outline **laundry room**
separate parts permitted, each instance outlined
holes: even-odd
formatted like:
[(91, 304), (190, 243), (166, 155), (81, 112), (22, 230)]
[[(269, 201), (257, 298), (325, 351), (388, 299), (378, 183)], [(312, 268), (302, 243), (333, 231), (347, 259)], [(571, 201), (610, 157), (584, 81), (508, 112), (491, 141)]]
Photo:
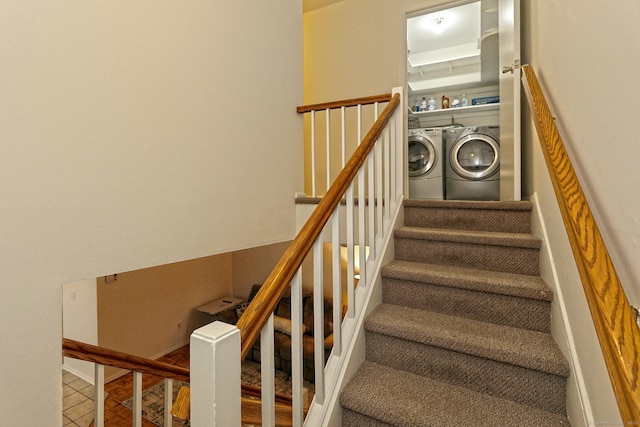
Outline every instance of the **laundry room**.
[(518, 65), (500, 69), (500, 56), (514, 57), (514, 51), (518, 51), (518, 5), (512, 0), (480, 0), (453, 4), (409, 13), (406, 20), (407, 38), (407, 90), (408, 126), (409, 198), (444, 200), (516, 200), (520, 199), (519, 117), (514, 129), (514, 119), (520, 111), (514, 111), (515, 96), (512, 82), (519, 74)]

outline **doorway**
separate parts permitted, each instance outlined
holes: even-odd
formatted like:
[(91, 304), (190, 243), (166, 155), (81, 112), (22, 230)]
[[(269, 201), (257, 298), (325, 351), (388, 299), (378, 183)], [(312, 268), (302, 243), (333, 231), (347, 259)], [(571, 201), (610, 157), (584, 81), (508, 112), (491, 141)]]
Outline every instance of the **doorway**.
[[(423, 10), (408, 14), (406, 20), (407, 37), (406, 80), (410, 114), (409, 123), (411, 128), (443, 128), (444, 140), (447, 134), (446, 129), (453, 127), (491, 127), (500, 129), (500, 200), (519, 200), (521, 196), (520, 181), (520, 134), (519, 21), (519, 0), (476, 0), (452, 3), (448, 6)], [(448, 161), (446, 151), (444, 161)]]

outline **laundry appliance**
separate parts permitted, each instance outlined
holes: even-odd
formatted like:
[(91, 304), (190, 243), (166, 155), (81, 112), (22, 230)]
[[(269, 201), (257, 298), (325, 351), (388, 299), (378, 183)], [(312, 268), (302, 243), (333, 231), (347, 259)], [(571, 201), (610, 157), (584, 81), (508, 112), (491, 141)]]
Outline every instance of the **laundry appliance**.
[(408, 130), (408, 163), (409, 185), (409, 198), (416, 199), (444, 199), (444, 163), (443, 148), (444, 144), (442, 128), (420, 128)]
[(500, 200), (500, 157), (499, 126), (479, 126), (447, 129), (444, 136), (446, 157), (445, 176), (445, 198), (449, 200)]

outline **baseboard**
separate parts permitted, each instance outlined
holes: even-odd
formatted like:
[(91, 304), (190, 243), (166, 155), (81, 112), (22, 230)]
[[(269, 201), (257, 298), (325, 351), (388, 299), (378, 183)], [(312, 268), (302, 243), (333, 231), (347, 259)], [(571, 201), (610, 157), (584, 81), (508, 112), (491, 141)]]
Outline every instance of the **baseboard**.
[[(74, 368), (74, 367), (68, 365), (63, 363), (62, 369), (88, 382), (89, 384), (94, 385), (95, 381), (95, 377), (92, 375), (87, 375), (87, 373)], [(86, 362), (89, 363), (91, 362)]]
[[(184, 346), (189, 344), (189, 338), (187, 340), (177, 344), (154, 355), (148, 359), (156, 360)], [(131, 372), (130, 370), (126, 370), (122, 369), (112, 374), (105, 378), (105, 383), (108, 383), (117, 379)], [(93, 380), (91, 382), (93, 385)]]
[(564, 336), (555, 332), (554, 337), (570, 366), (571, 372), (567, 385), (567, 413), (573, 426), (588, 425), (588, 420), (594, 419), (585, 384), (583, 378), (584, 374), (577, 355), (575, 341), (567, 314), (567, 305), (559, 281), (552, 249), (549, 245), (549, 240), (545, 222), (536, 193), (529, 199), (533, 203), (532, 220), (533, 234), (542, 240), (544, 251), (541, 251), (540, 262), (541, 272), (550, 272), (542, 277), (554, 292), (554, 300), (558, 305), (560, 316), (552, 316), (552, 330), (564, 331)]

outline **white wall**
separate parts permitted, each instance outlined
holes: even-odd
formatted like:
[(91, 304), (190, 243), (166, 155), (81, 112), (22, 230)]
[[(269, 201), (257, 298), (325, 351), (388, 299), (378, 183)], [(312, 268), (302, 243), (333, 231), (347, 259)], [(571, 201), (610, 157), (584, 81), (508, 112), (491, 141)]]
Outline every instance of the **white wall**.
[[(96, 279), (90, 279), (73, 282), (63, 285), (63, 337), (95, 345), (98, 345), (97, 288), (96, 283)], [(94, 384), (94, 364), (89, 362), (83, 361), (77, 359), (65, 357), (63, 365), (64, 369), (77, 375), (89, 382)]]
[(13, 389), (0, 400), (0, 412), (6, 425), (55, 425), (61, 422), (61, 391), (62, 283), (292, 239), (295, 229), (294, 193), (302, 189), (302, 120), (294, 112), (302, 100), (302, 2), (290, 1), (282, 8), (267, 2), (153, 1), (68, 2), (38, 0), (27, 2), (9, 0), (0, 5), (0, 94), (0, 285), (3, 290), (0, 305), (3, 320), (0, 376)]

